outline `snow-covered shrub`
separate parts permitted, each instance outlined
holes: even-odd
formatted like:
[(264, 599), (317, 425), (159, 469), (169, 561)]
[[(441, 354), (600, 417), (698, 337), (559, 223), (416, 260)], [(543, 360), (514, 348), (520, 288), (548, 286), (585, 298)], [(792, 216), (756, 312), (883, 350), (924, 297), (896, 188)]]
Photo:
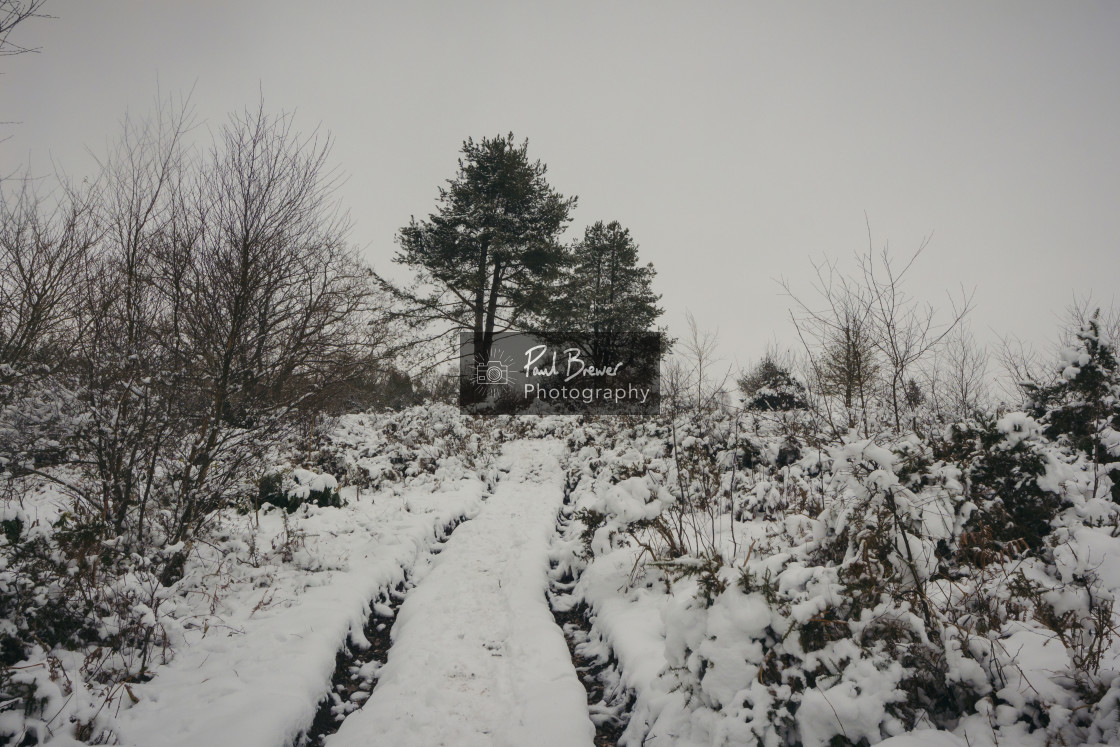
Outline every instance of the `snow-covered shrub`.
[[(694, 414), (674, 420), (655, 420), (643, 423), (601, 423), (575, 428), (568, 442), (574, 453), (569, 480), (575, 515), (582, 536), (585, 555), (590, 558), (625, 543), (636, 546), (670, 578), (698, 575), (715, 588), (722, 584), (712, 571), (741, 549), (734, 524), (748, 515), (759, 516), (769, 501), (771, 509), (784, 511), (791, 501), (803, 503), (810, 490), (798, 483), (800, 471), (786, 468), (800, 457), (803, 446), (784, 424), (769, 423), (766, 434), (751, 434), (740, 421), (719, 410), (702, 415)], [(762, 475), (777, 471), (778, 480), (767, 480)], [(781, 504), (770, 500), (780, 495)]]
[[(920, 498), (899, 480), (904, 453), (914, 444), (902, 442), (893, 451), (866, 440), (832, 448), (823, 481), (822, 511), (816, 515), (790, 511), (774, 535), (753, 545), (751, 554), (726, 575), (738, 582), (713, 601), (706, 617), (725, 618), (724, 606), (752, 608), (756, 626), (723, 632), (728, 644), (754, 652), (746, 661), (754, 669), (728, 682), (725, 662), (734, 655), (707, 632), (708, 642), (690, 646), (676, 675), (681, 687), (700, 694), (699, 702), (723, 714), (734, 699), (746, 728), (742, 737), (778, 744), (855, 744), (863, 740), (873, 742), (921, 723), (938, 722), (957, 712), (963, 690), (946, 688), (947, 669), (931, 627), (931, 611), (922, 591), (926, 580), (938, 569), (935, 538), (949, 539), (954, 531), (954, 500), (936, 487)], [(750, 695), (710, 692), (709, 672), (714, 673), (719, 687), (746, 688)]]
[(1101, 567), (1120, 554), (1114, 535), (1120, 511), (1095, 484), (1091, 458), (1047, 437), (1044, 422), (1023, 413), (956, 425), (931, 441), (910, 433), (824, 442), (809, 428), (792, 430), (777, 417), (713, 414), (705, 421), (691, 418), (618, 427), (597, 423), (579, 425), (569, 438), (571, 519), (564, 530), (576, 557), (558, 562), (583, 590), (592, 638), (608, 641), (619, 626), (600, 586), (583, 585), (579, 578), (627, 578), (617, 593), (632, 603), (661, 593), (665, 664), (655, 682), (637, 697), (623, 743), (815, 745), (871, 744), (911, 729), (940, 728), (1011, 743), (1078, 743), (1092, 734), (1117, 734), (1120, 722), (1115, 599), (1120, 579)]
[(170, 639), (161, 609), (167, 592), (148, 559), (127, 551), (120, 541), (104, 541), (102, 528), (64, 512), (50, 525), (10, 504), (3, 508), (3, 535), (0, 539), (0, 691), (6, 695), (5, 712), (0, 718), (0, 738), (24, 739), (27, 734), (37, 734), (40, 741), (56, 731), (71, 729), (84, 740), (98, 735), (102, 705), (127, 693), (125, 683), (145, 680), (151, 667), (169, 653)]
[[(935, 536), (951, 541), (960, 531), (960, 489), (930, 467), (928, 450), (907, 439), (889, 449), (867, 440), (850, 443), (785, 464), (778, 456), (788, 436), (778, 431), (754, 436), (766, 458), (744, 475), (736, 472), (737, 430), (678, 424), (680, 454), (672, 453), (670, 430), (653, 439), (631, 432), (604, 437), (574, 455), (573, 531), (583, 531), (586, 563), (607, 563), (627, 550), (640, 564), (631, 579), (637, 586), (672, 589), (664, 613), (666, 666), (655, 689), (667, 695), (639, 700), (624, 743), (636, 745), (652, 735), (676, 735), (689, 744), (853, 744), (872, 741), (961, 712), (958, 699), (969, 690), (946, 687), (947, 673), (921, 587), (937, 567)], [(681, 536), (697, 538), (700, 551), (661, 559), (652, 551), (651, 535), (667, 555), (674, 541), (648, 531), (652, 527), (674, 527), (679, 520), (685, 528)], [(703, 506), (706, 495), (715, 498), (710, 514)], [(658, 579), (676, 579), (671, 586), (655, 584)], [(650, 482), (665, 499), (655, 501)], [(733, 521), (732, 512), (754, 521)], [(921, 500), (906, 484), (923, 490)], [(598, 524), (587, 523), (594, 511)]]
[(338, 490), (337, 480), (329, 474), (321, 474), (301, 468), (294, 469), (276, 469), (265, 474), (260, 480), (257, 506), (273, 505), (292, 513), (301, 505), (308, 504), (324, 507), (338, 507), (342, 505)]
[(1051, 522), (1066, 503), (1055, 481), (1046, 479), (1048, 472), (1060, 457), (1056, 449), (1045, 444), (1040, 426), (1033, 418), (1021, 412), (1007, 414), (997, 420), (950, 425), (946, 443), (938, 445), (940, 455), (957, 463), (964, 469), (970, 500), (978, 506), (969, 523), (969, 529), (978, 533), (972, 542), (982, 553), (990, 541), (997, 543), (1000, 549), (1013, 552), (1028, 549), (1038, 549), (1051, 530)]
[(1059, 440), (1086, 455), (1094, 466), (1095, 481), (1109, 480), (1113, 500), (1120, 503), (1120, 477), (1115, 474), (1120, 468), (1120, 367), (1113, 346), (1101, 338), (1097, 314), (1076, 332), (1075, 344), (1062, 350), (1057, 367), (1058, 376), (1052, 385), (1029, 387), (1031, 413), (1041, 421), (1046, 437)]
[(744, 407), (749, 410), (768, 411), (786, 411), (806, 408), (808, 404), (806, 388), (803, 383), (794, 378), (790, 371), (778, 361), (774, 354), (769, 353), (748, 372), (739, 378), (738, 385), (744, 401)]
[[(905, 604), (896, 603), (865, 585), (848, 586), (837, 568), (819, 565), (793, 556), (765, 558), (752, 567), (744, 568), (736, 585), (728, 568), (726, 589), (707, 604), (699, 597), (678, 596), (666, 616), (666, 689), (684, 694), (692, 743), (837, 745), (875, 742), (915, 726), (936, 710), (947, 710), (940, 701), (953, 695), (946, 685), (944, 667), (926, 633), (924, 619)], [(661, 718), (677, 718), (667, 712)]]
[(8, 365), (7, 383), (0, 383), (0, 469), (17, 472), (58, 464), (65, 460), (77, 423), (74, 394), (48, 377), (49, 369), (42, 365), (30, 375), (13, 371)]
[(455, 405), (433, 404), (409, 408), (401, 411), (342, 416), (333, 431), (327, 434), (321, 452), (336, 465), (337, 473), (348, 484), (376, 489), (386, 484), (422, 479), (454, 479), (470, 470), (483, 470), (491, 466), (497, 447), (485, 421), (463, 414)]
[(576, 429), (568, 441), (576, 449), (569, 479), (574, 518), (580, 529), (584, 555), (589, 558), (610, 552), (615, 546), (632, 545), (641, 548), (643, 558), (656, 564), (670, 576), (694, 574), (708, 567), (707, 562), (718, 558), (720, 550), (714, 542), (713, 519), (724, 510), (726, 474), (721, 464), (734, 458), (733, 451), (712, 449), (708, 440), (689, 435), (674, 449), (672, 428), (656, 421), (642, 424), (600, 424)]

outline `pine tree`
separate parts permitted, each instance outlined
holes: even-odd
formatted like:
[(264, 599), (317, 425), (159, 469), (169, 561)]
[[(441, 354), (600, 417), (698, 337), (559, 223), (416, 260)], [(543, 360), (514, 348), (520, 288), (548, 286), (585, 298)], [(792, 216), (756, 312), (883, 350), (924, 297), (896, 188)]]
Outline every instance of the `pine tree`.
[(1120, 503), (1120, 364), (1110, 343), (1101, 339), (1098, 311), (1077, 333), (1074, 344), (1062, 351), (1056, 383), (1045, 386), (1033, 386), (1028, 389), (1031, 413), (1045, 424), (1045, 435), (1053, 439), (1060, 439), (1087, 455), (1094, 465), (1097, 479), (1112, 472), (1112, 498)]
[(764, 411), (787, 411), (807, 407), (805, 386), (793, 377), (791, 373), (774, 352), (768, 350), (763, 358), (746, 373), (739, 378), (737, 383), (743, 396), (744, 407), (749, 410)]
[(606, 223), (598, 221), (586, 229), (582, 240), (575, 245), (559, 285), (559, 291), (542, 316), (541, 331), (544, 336), (578, 346), (593, 366), (608, 366), (633, 357), (635, 348), (647, 338), (662, 310), (657, 304), (661, 297), (652, 290), (652, 281), (656, 274), (653, 264), (639, 264), (638, 248), (629, 231), (616, 221)]
[(414, 218), (399, 232), (397, 261), (418, 271), (420, 284), (429, 290), (388, 288), (400, 300), (405, 300), (414, 323), (441, 322), (472, 334), (476, 361), (483, 364), (488, 361), (496, 333), (518, 327), (528, 315), (542, 308), (566, 258), (566, 250), (558, 240), (578, 199), (557, 193), (546, 181), (547, 167), (539, 161), (530, 162), (527, 153), (528, 141), (517, 144), (512, 133), (505, 136), (464, 141), (456, 175), (439, 193), (436, 212), (423, 222)]

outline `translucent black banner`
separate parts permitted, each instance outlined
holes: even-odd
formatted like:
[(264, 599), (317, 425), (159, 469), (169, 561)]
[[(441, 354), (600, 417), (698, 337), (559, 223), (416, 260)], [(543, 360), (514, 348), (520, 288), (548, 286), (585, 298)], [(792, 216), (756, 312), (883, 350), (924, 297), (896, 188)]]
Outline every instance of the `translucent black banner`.
[(460, 405), (465, 411), (476, 414), (531, 413), (535, 414), (656, 415), (660, 409), (660, 361), (663, 342), (659, 333), (647, 333), (636, 338), (610, 344), (580, 344), (546, 340), (520, 333), (497, 334), (486, 351), (484, 341), (477, 345), (473, 333), (460, 334)]

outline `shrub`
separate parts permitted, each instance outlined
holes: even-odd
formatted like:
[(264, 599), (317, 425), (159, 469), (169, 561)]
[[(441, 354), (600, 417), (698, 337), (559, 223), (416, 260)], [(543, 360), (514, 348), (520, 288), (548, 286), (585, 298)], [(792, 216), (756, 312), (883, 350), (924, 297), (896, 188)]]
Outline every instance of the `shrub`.
[[(1030, 413), (1042, 423), (1044, 433), (1048, 438), (1061, 441), (1086, 455), (1092, 462), (1098, 478), (1120, 467), (1120, 439), (1120, 364), (1111, 345), (1101, 339), (1097, 312), (1076, 334), (1075, 344), (1061, 351), (1057, 381), (1047, 386), (1029, 385)], [(1120, 502), (1120, 479), (1112, 479), (1111, 494), (1114, 501)]]
[(304, 469), (295, 469), (287, 471), (275, 471), (265, 474), (260, 480), (258, 490), (258, 506), (273, 505), (292, 513), (302, 505), (309, 504), (321, 507), (340, 507), (342, 503), (338, 491), (337, 480), (328, 474), (320, 474)]
[(1053, 457), (1045, 445), (1040, 424), (1025, 413), (1011, 413), (999, 419), (978, 423), (957, 424), (951, 427), (948, 443), (941, 445), (941, 454), (963, 461), (970, 488), (970, 497), (978, 508), (969, 521), (969, 530), (986, 532), (1003, 550), (1014, 550), (1019, 542), (1033, 550), (1039, 549), (1052, 529), (1051, 523), (1065, 503), (1060, 495), (1041, 479), (1046, 475), (1048, 460)]
[(773, 354), (768, 353), (760, 362), (738, 380), (738, 385), (743, 395), (744, 405), (748, 410), (767, 411), (786, 411), (805, 408), (807, 404), (805, 386), (794, 379), (789, 371), (777, 362)]

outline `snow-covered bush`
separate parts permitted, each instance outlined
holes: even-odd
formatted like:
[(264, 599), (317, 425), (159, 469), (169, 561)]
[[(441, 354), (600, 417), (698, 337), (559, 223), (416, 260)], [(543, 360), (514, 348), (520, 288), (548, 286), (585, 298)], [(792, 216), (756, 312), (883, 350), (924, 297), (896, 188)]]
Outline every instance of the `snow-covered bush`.
[(49, 466), (65, 461), (75, 428), (78, 424), (75, 398), (71, 392), (49, 378), (49, 368), (39, 367), (37, 375), (21, 375), (9, 369), (8, 383), (0, 383), (0, 469), (17, 472)]
[(49, 523), (9, 504), (3, 508), (3, 535), (0, 539), (0, 692), (6, 696), (0, 719), (0, 739), (9, 738), (19, 743), (31, 733), (40, 741), (58, 730), (71, 729), (82, 739), (98, 737), (98, 715), (106, 704), (127, 694), (127, 683), (148, 679), (150, 668), (169, 655), (171, 639), (161, 609), (167, 593), (155, 570), (157, 564), (137, 554), (128, 552), (120, 541), (106, 541), (100, 528), (64, 512)]
[(1086, 455), (1093, 465), (1096, 482), (1109, 481), (1113, 500), (1120, 502), (1120, 386), (1120, 367), (1112, 343), (1101, 339), (1098, 317), (1099, 311), (1075, 335), (1074, 344), (1062, 350), (1057, 368), (1058, 375), (1051, 385), (1029, 387), (1031, 413), (1040, 419), (1049, 438), (1059, 440)]
[(789, 369), (780, 362), (776, 354), (768, 353), (765, 357), (739, 379), (737, 383), (744, 400), (744, 405), (748, 410), (769, 411), (786, 411), (807, 408), (807, 393), (804, 384), (793, 376)]
[(265, 474), (261, 479), (259, 485), (257, 506), (273, 505), (292, 513), (301, 505), (308, 504), (324, 507), (337, 507), (341, 505), (337, 480), (329, 474), (322, 474), (300, 468), (294, 469), (276, 469)]
[(1045, 422), (1023, 413), (956, 425), (929, 439), (906, 433), (826, 441), (778, 420), (717, 413), (619, 428), (597, 423), (577, 428), (571, 435), (569, 540), (575, 556), (556, 564), (572, 574), (592, 628), (590, 638), (621, 644), (605, 582), (580, 583), (579, 578), (624, 578), (619, 594), (633, 604), (660, 592), (659, 608), (665, 632), (664, 665), (647, 691), (639, 691), (622, 743), (816, 745), (873, 744), (898, 733), (923, 728), (953, 729), (989, 740), (1075, 743), (1093, 734), (1117, 734), (1118, 649), (1114, 602), (1120, 579), (1100, 568), (1120, 556), (1120, 543), (1111, 536), (1120, 519), (1088, 456), (1046, 437)]
[(1026, 413), (1016, 412), (989, 421), (954, 424), (948, 427), (948, 437), (938, 447), (939, 454), (963, 468), (970, 500), (977, 506), (968, 528), (978, 533), (971, 543), (982, 552), (989, 542), (996, 542), (1001, 550), (1039, 549), (1051, 529), (1051, 522), (1065, 503), (1058, 482), (1046, 476), (1056, 468), (1061, 455), (1042, 438), (1041, 426)]
[(581, 419), (572, 417), (523, 415), (482, 418), (466, 414), (455, 405), (432, 403), (396, 411), (374, 412), (341, 416), (330, 431), (322, 433), (322, 442), (316, 454), (316, 463), (342, 478), (348, 484), (377, 489), (389, 484), (432, 480), (439, 481), (454, 480), (469, 472), (493, 474), (495, 457), (504, 441), (525, 438), (566, 438)]

